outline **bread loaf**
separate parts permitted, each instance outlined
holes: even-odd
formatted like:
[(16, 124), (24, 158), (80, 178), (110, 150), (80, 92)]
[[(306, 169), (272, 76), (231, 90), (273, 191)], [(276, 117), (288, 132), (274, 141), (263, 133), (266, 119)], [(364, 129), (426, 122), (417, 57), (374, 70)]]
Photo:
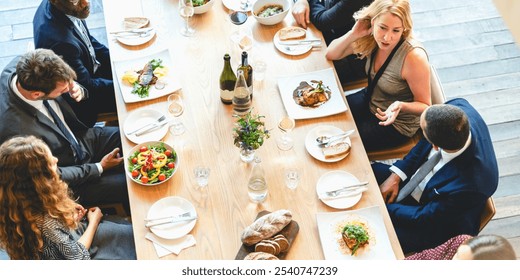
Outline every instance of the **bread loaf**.
[(326, 158), (330, 158), (342, 155), (347, 154), (350, 152), (350, 145), (346, 142), (341, 142), (329, 146), (327, 147), (322, 148), (322, 151), (325, 157)]
[(252, 252), (245, 256), (244, 260), (279, 260), (277, 257), (271, 254), (263, 252)]
[(241, 237), (241, 241), (246, 245), (253, 245), (265, 239), (269, 238), (273, 236), (279, 232), (292, 221), (292, 213), (288, 210), (279, 210), (274, 212), (270, 213), (259, 218), (250, 225), (243, 230)]
[(306, 30), (300, 27), (292, 26), (282, 28), (279, 32), (279, 39), (283, 41), (285, 40), (289, 40), (302, 39), (306, 37)]

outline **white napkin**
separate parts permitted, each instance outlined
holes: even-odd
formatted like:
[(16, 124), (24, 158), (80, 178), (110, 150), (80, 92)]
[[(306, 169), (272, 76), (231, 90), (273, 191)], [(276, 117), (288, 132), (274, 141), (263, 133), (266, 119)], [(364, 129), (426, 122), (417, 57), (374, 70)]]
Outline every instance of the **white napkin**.
[(184, 249), (195, 245), (196, 241), (193, 235), (187, 235), (180, 238), (171, 240), (160, 238), (150, 232), (148, 232), (145, 237), (146, 239), (150, 240), (153, 244), (155, 248), (159, 258), (173, 253), (177, 255)]

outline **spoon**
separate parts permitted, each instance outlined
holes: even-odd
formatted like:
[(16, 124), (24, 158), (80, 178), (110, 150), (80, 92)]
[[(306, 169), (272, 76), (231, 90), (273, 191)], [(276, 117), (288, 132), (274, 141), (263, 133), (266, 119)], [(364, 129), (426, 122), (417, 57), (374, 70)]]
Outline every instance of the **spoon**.
[(316, 143), (317, 141), (318, 145), (324, 145), (336, 140), (339, 139), (346, 137), (350, 135), (355, 132), (355, 129), (353, 129), (337, 135), (331, 136), (320, 136), (316, 138)]

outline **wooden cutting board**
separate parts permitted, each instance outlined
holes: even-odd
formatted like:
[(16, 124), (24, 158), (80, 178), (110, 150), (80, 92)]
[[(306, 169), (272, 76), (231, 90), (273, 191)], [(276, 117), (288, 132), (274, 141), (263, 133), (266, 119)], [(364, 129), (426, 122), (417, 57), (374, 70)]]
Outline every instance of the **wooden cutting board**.
[[(285, 252), (278, 254), (277, 257), (282, 260), (285, 259), (287, 253), (291, 248), (291, 246), (299, 230), (299, 224), (293, 220), (279, 232), (276, 234), (281, 234), (285, 236), (289, 242), (289, 249)], [(250, 253), (255, 251), (255, 245), (249, 246), (242, 244), (234, 260), (242, 260)], [(265, 210), (260, 212), (259, 212), (255, 220), (267, 214), (272, 213)]]

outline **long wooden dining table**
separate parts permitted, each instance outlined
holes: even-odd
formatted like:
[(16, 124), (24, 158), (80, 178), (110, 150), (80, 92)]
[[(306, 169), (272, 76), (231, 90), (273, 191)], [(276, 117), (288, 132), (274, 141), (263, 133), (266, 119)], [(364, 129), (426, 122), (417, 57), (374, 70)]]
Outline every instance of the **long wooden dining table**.
[[(233, 70), (237, 68), (241, 51), (230, 39), (231, 33), (238, 28), (229, 21), (228, 10), (221, 0), (216, 0), (210, 11), (194, 16), (189, 22), (196, 31), (194, 37), (183, 37), (178, 30), (184, 23), (177, 9), (178, 0), (103, 0), (103, 6), (111, 56), (112, 61), (126, 60), (141, 56), (153, 54), (165, 49), (169, 50), (173, 64), (168, 66), (182, 85), (180, 92), (184, 99), (185, 109), (181, 119), (187, 131), (178, 137), (168, 133), (162, 140), (174, 147), (179, 157), (178, 169), (171, 179), (164, 183), (152, 186), (144, 186), (127, 179), (136, 249), (138, 259), (159, 259), (154, 247), (144, 236), (150, 231), (145, 226), (145, 219), (150, 208), (156, 201), (169, 196), (178, 196), (186, 199), (194, 205), (198, 215), (196, 225), (190, 233), (196, 239), (196, 245), (182, 250), (179, 255), (171, 254), (160, 259), (199, 260), (203, 259), (234, 260), (242, 244), (240, 237), (243, 230), (254, 221), (260, 211), (290, 210), (294, 221), (298, 222), (299, 230), (285, 258), (292, 260), (319, 260), (325, 258), (320, 240), (316, 213), (344, 211), (326, 206), (317, 196), (316, 183), (323, 174), (336, 170), (347, 171), (361, 180), (369, 180), (369, 188), (358, 203), (347, 210), (378, 206), (395, 258), (402, 259), (403, 253), (382, 198), (363, 145), (357, 132), (350, 136), (352, 147), (350, 154), (344, 159), (336, 162), (322, 162), (312, 157), (305, 148), (305, 138), (308, 132), (318, 125), (332, 125), (344, 130), (355, 129), (355, 124), (350, 111), (324, 117), (296, 120), (296, 126), (290, 135), (294, 140), (294, 148), (288, 151), (279, 150), (275, 142), (281, 133), (277, 128), (278, 120), (286, 113), (278, 88), (277, 77), (286, 76), (332, 68), (333, 64), (325, 58), (326, 47), (316, 48), (302, 55), (291, 56), (278, 52), (273, 43), (273, 38), (278, 29), (295, 24), (290, 12), (283, 22), (272, 26), (261, 25), (251, 15), (242, 28), (251, 28), (254, 40), (249, 59), (251, 63), (261, 59), (267, 63), (265, 80), (254, 82), (253, 111), (265, 116), (265, 125), (271, 132), (271, 137), (258, 149), (257, 154), (262, 160), (269, 192), (266, 200), (262, 203), (250, 202), (248, 195), (248, 178), (253, 165), (241, 162), (238, 148), (233, 145), (233, 128), (235, 120), (232, 115), (232, 106), (223, 104), (219, 96), (219, 77), (223, 67), (223, 57), (225, 53), (230, 53)], [(157, 33), (151, 41), (138, 46), (128, 46), (117, 42), (109, 32), (121, 29), (124, 17), (146, 16)], [(167, 96), (139, 102), (125, 103), (122, 96), (119, 80), (113, 69), (119, 123), (124, 157), (136, 145), (124, 136), (123, 125), (128, 115), (137, 109), (150, 108), (168, 114), (166, 106)], [(200, 164), (211, 169), (208, 187), (203, 190), (197, 188), (192, 169)], [(300, 170), (300, 182), (295, 191), (285, 187), (283, 169), (294, 166)], [(321, 33), (312, 24), (306, 31), (315, 37), (322, 38)], [(334, 71), (335, 79), (340, 89), (339, 81)]]

